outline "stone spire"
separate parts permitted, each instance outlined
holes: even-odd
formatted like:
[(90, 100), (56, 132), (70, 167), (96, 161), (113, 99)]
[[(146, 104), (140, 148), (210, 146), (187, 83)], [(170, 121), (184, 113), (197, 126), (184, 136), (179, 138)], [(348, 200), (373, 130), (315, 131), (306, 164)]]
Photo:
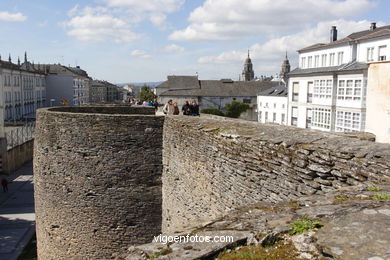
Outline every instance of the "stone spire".
[(18, 66), (20, 66), (20, 58), (18, 56)]
[(286, 54), (285, 59), (282, 64), (280, 73), (279, 74), (280, 80), (281, 78), (283, 82), (287, 84), (288, 76), (289, 71), (290, 73), (291, 67), (288, 59), (287, 52), (286, 50)]
[(252, 81), (254, 79), (254, 75), (253, 66), (252, 62), (250, 58), (250, 53), (248, 49), (248, 56), (246, 60), (245, 61), (244, 68), (242, 74), (242, 80), (245, 81)]
[(27, 63), (27, 52), (25, 50), (24, 58), (24, 62)]
[(9, 59), (8, 59), (10, 63), (12, 62), (11, 55), (9, 53)]

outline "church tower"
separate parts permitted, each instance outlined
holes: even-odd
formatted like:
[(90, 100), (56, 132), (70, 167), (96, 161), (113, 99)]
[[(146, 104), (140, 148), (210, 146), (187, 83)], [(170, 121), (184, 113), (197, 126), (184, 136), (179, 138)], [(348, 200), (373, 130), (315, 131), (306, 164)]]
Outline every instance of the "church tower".
[(254, 79), (254, 75), (253, 66), (252, 62), (250, 58), (249, 49), (248, 52), (248, 56), (246, 60), (245, 61), (244, 68), (242, 73), (242, 77), (243, 81), (252, 81)]
[(291, 69), (287, 54), (287, 51), (286, 54), (285, 59), (282, 64), (280, 73), (279, 75), (281, 80), (285, 83), (287, 83), (288, 75), (287, 75), (290, 71)]

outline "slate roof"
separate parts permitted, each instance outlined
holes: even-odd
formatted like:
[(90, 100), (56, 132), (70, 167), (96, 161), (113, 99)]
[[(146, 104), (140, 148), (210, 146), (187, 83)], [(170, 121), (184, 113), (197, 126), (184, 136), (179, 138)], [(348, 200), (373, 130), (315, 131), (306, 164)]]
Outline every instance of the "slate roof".
[(366, 30), (358, 32), (353, 33), (342, 39), (332, 42), (326, 44), (322, 43), (318, 43), (298, 50), (298, 52), (302, 52), (327, 48), (339, 45), (347, 44), (352, 41), (358, 41), (372, 39), (384, 36), (390, 35), (390, 25), (386, 25), (388, 26), (377, 27), (376, 29), (372, 30)]
[(32, 63), (29, 63), (30, 65), (28, 68), (24, 62), (21, 66), (20, 64), (20, 66), (11, 62), (7, 61), (0, 60), (0, 68), (4, 68), (13, 70), (26, 71), (34, 73), (44, 74), (43, 72), (36, 70), (35, 70), (31, 64)]
[(368, 64), (366, 63), (358, 62), (354, 61), (349, 63), (340, 65), (338, 66), (327, 67), (309, 68), (304, 69), (298, 68), (297, 68), (293, 70), (288, 74), (289, 76), (300, 75), (310, 74), (323, 73), (338, 72), (349, 71), (364, 70), (368, 69)]
[[(222, 80), (197, 80), (196, 76), (196, 82), (192, 79), (187, 76), (174, 76), (173, 82), (169, 81), (173, 78), (168, 77), (168, 80), (156, 87), (160, 87), (162, 86), (168, 90), (159, 95), (162, 96), (196, 96), (219, 97), (255, 97), (260, 92), (280, 84), (280, 82), (249, 81), (249, 82), (242, 81)], [(183, 82), (184, 85), (180, 85), (179, 82)], [(192, 81), (192, 84), (189, 83)], [(178, 78), (182, 77), (182, 79)]]
[(277, 85), (279, 86), (275, 86), (260, 92), (258, 95), (261, 96), (277, 96), (286, 97), (288, 94), (288, 90), (286, 86), (284, 85)]

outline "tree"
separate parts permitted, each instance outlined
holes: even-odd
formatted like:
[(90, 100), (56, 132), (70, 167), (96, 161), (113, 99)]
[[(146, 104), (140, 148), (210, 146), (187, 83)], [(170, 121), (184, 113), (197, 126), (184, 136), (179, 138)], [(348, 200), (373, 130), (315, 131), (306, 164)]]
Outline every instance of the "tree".
[(150, 88), (149, 86), (145, 85), (143, 87), (142, 85), (139, 95), (139, 97), (141, 101), (144, 101), (149, 99), (150, 101), (154, 100), (157, 96), (154, 93)]
[(220, 110), (216, 108), (206, 108), (208, 109), (203, 109), (202, 108), (201, 113), (208, 114), (216, 115), (220, 116), (224, 116), (224, 113)]
[(231, 102), (233, 103), (227, 104), (226, 104), (224, 108), (226, 117), (237, 118), (244, 112), (248, 109), (249, 109), (249, 104), (235, 101)]

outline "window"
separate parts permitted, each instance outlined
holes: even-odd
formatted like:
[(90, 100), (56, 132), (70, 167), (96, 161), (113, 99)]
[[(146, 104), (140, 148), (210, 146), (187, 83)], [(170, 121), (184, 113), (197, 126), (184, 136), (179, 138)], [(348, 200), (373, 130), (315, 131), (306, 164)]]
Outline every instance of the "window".
[(260, 108), (262, 106), (262, 102), (260, 102), (259, 104)]
[(265, 122), (269, 121), (268, 120), (268, 112), (265, 112)]
[(337, 65), (339, 65), (343, 64), (343, 52), (338, 52), (338, 56)]
[(285, 104), (282, 104), (282, 109), (285, 109)]
[(281, 123), (284, 124), (285, 124), (285, 115), (283, 112), (281, 115)]
[(330, 53), (329, 58), (329, 66), (334, 66), (335, 54), (336, 53)]
[(310, 68), (312, 67), (312, 56), (309, 56), (308, 58), (308, 62), (307, 67)]
[(312, 109), (310, 108), (307, 109), (306, 118), (306, 128), (310, 128), (311, 127), (312, 115)]
[(359, 112), (338, 111), (337, 111), (336, 114), (336, 131), (339, 132), (353, 132), (360, 131), (361, 119), (361, 113)]
[(315, 55), (317, 56), (314, 56), (314, 67), (319, 67), (319, 55)]
[(379, 53), (378, 61), (386, 61), (386, 52), (387, 46), (380, 46), (379, 49), (378, 53)]
[(358, 101), (362, 99), (362, 80), (339, 80), (337, 90), (337, 99), (340, 100), (348, 100), (352, 101), (353, 100)]
[(327, 63), (327, 54), (323, 54), (322, 56), (322, 60), (320, 61), (322, 61), (321, 65), (322, 67), (326, 67), (327, 65), (326, 61)]
[(243, 99), (243, 103), (251, 104), (251, 99)]
[(305, 68), (306, 64), (306, 57), (302, 57), (301, 60), (301, 68)]
[(334, 80), (316, 80), (314, 81), (313, 96), (314, 98), (329, 99), (330, 99), (332, 95), (333, 81)]
[(367, 62), (371, 62), (374, 61), (374, 47), (371, 47), (367, 48)]
[(262, 111), (259, 111), (258, 117), (258, 121), (261, 122), (262, 118)]
[(331, 111), (330, 109), (320, 108), (313, 108), (312, 111), (311, 126), (327, 130), (330, 130), (331, 118)]
[(299, 95), (299, 84), (298, 82), (294, 82), (293, 85), (292, 101), (298, 101)]
[(275, 124), (276, 120), (276, 113), (273, 113), (273, 121)]
[(313, 91), (313, 82), (308, 82), (307, 95), (307, 103), (312, 103)]
[(291, 124), (293, 126), (297, 126), (298, 114), (298, 108), (296, 107), (292, 107), (292, 111)]

